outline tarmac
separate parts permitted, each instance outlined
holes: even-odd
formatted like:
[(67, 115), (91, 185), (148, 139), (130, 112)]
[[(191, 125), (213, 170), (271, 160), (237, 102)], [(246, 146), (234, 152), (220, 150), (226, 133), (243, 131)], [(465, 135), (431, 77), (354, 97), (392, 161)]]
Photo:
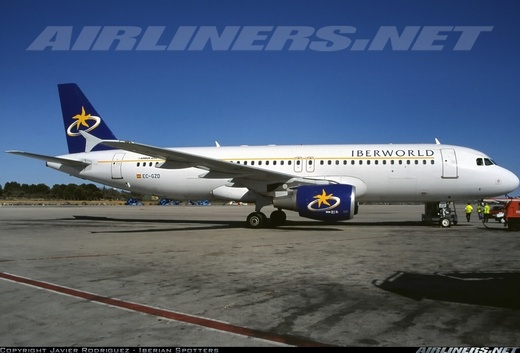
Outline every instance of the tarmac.
[(460, 204), (458, 225), (448, 228), (421, 222), (422, 205), (361, 205), (359, 213), (352, 221), (331, 224), (308, 220), (288, 211), (288, 224), (279, 228), (249, 229), (245, 227), (246, 216), (253, 210), (253, 206), (0, 206), (0, 346), (11, 347), (266, 347), (291, 346), (406, 347), (443, 346), (514, 347), (520, 345), (520, 233), (507, 231), (499, 226), (487, 230), (475, 215), (467, 223)]

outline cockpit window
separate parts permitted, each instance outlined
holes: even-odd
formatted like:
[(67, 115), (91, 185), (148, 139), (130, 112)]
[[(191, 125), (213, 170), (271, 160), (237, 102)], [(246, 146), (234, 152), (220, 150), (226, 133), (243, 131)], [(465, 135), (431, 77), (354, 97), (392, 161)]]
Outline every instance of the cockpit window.
[(486, 165), (484, 166), (495, 165), (497, 164), (492, 160), (488, 158), (477, 158), (476, 161), (477, 166), (481, 166)]

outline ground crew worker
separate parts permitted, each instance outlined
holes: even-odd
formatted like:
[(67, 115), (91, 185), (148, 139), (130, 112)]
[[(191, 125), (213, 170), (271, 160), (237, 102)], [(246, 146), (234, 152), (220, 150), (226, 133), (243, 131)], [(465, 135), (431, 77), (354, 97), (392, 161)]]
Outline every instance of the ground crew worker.
[(467, 222), (469, 222), (471, 217), (471, 214), (473, 210), (473, 208), (469, 202), (468, 203), (465, 207), (466, 216)]
[(489, 218), (490, 212), (490, 208), (489, 204), (485, 203), (484, 208), (484, 223), (487, 223)]
[(480, 202), (477, 206), (477, 213), (480, 221), (481, 219), (482, 221), (483, 215), (483, 209), (481, 204)]

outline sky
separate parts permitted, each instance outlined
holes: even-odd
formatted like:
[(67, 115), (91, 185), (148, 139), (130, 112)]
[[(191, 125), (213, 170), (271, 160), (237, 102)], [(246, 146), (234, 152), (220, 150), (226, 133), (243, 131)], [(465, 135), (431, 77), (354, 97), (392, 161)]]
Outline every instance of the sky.
[[(498, 164), (520, 175), (517, 141), (519, 135), (520, 91), (520, 7), (519, 1), (438, 0), (434, 1), (370, 0), (348, 1), (284, 0), (216, 1), (72, 1), (0, 0), (0, 105), (2, 109), (0, 136), (0, 185), (10, 182), (51, 185), (86, 182), (45, 167), (43, 162), (3, 153), (13, 149), (49, 155), (66, 154), (67, 149), (57, 88), (58, 83), (77, 83), (118, 138), (164, 147), (227, 145), (389, 143), (433, 143), (437, 137), (442, 143), (466, 146), (486, 153)], [(215, 31), (221, 40), (206, 40)]]

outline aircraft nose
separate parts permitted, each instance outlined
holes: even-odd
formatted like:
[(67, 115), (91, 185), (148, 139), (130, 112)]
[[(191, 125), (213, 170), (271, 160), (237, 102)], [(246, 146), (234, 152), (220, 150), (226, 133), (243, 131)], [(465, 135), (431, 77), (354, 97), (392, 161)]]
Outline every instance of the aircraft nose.
[(515, 190), (519, 187), (520, 183), (520, 181), (518, 177), (513, 173), (509, 171), (506, 171), (505, 175), (501, 178), (501, 185), (505, 188), (503, 189), (507, 189), (506, 193), (508, 193)]

